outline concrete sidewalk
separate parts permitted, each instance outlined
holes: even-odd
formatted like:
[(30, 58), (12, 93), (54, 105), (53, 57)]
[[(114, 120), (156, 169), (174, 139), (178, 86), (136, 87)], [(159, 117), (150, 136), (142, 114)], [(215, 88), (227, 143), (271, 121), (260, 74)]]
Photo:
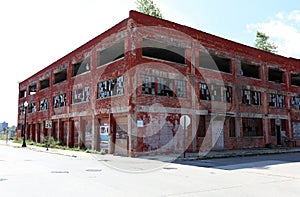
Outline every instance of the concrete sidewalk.
[[(171, 162), (175, 160), (190, 160), (203, 159), (220, 158), (233, 157), (252, 156), (259, 155), (274, 154), (289, 153), (300, 152), (300, 147), (291, 148), (285, 147), (279, 148), (271, 148), (249, 149), (230, 150), (222, 151), (212, 151), (193, 153), (186, 153), (185, 156), (178, 154), (151, 155), (147, 156), (141, 156), (137, 158), (143, 159), (158, 160), (164, 162)], [(72, 157), (81, 158), (94, 158), (94, 154), (80, 151), (76, 151), (66, 150), (60, 149), (48, 148), (48, 150), (44, 147), (40, 147), (31, 145), (27, 145), (26, 148), (34, 151), (50, 153), (51, 154), (55, 154)], [(21, 148), (23, 144), (15, 143), (8, 140), (7, 144), (5, 140), (0, 140), (0, 145), (12, 146), (17, 148)]]

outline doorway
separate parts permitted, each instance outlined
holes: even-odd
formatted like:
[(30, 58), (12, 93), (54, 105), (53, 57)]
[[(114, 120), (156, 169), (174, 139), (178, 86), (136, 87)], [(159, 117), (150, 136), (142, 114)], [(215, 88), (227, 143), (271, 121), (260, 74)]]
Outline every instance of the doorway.
[(282, 145), (281, 136), (281, 127), (280, 126), (276, 126), (277, 141), (277, 145)]

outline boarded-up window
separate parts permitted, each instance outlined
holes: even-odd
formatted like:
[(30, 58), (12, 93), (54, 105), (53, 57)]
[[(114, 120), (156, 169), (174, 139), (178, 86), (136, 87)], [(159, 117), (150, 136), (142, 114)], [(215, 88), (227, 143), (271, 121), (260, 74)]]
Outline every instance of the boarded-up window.
[(248, 137), (255, 136), (263, 136), (262, 121), (262, 119), (260, 118), (242, 118), (243, 132), (243, 136), (250, 136)]

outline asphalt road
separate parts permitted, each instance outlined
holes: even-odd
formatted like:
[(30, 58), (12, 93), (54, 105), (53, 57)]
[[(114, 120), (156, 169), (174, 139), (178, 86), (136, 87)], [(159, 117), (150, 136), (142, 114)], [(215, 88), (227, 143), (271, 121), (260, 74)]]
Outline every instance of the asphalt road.
[[(185, 162), (184, 164), (161, 162), (161, 161), (103, 155), (80, 154), (76, 157), (59, 155), (51, 153), (39, 152), (22, 148), (15, 148), (8, 146), (0, 145), (0, 197), (13, 197), (17, 196), (28, 197), (50, 197), (70, 196), (74, 197), (91, 196), (120, 196), (124, 197), (131, 196), (209, 196), (267, 196), (278, 197), (286, 196), (291, 197), (300, 195), (300, 170), (299, 153), (291, 154), (239, 158), (217, 159), (210, 160)], [(204, 163), (208, 167), (203, 167)]]

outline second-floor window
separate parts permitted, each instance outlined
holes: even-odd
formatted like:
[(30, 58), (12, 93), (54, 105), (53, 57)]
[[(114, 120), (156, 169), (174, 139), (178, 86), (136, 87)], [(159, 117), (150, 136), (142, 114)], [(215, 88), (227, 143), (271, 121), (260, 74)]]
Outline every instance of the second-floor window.
[(261, 105), (261, 93), (256, 91), (247, 90), (243, 90), (242, 93), (242, 102), (243, 104), (252, 105), (250, 104), (255, 105)]
[(63, 94), (60, 94), (56, 96), (52, 99), (54, 99), (54, 108), (57, 108), (66, 106), (66, 101), (67, 101), (66, 97), (66, 93), (61, 93)]
[(295, 96), (291, 98), (291, 100), (292, 108), (298, 110), (300, 109), (300, 97), (297, 97)]

